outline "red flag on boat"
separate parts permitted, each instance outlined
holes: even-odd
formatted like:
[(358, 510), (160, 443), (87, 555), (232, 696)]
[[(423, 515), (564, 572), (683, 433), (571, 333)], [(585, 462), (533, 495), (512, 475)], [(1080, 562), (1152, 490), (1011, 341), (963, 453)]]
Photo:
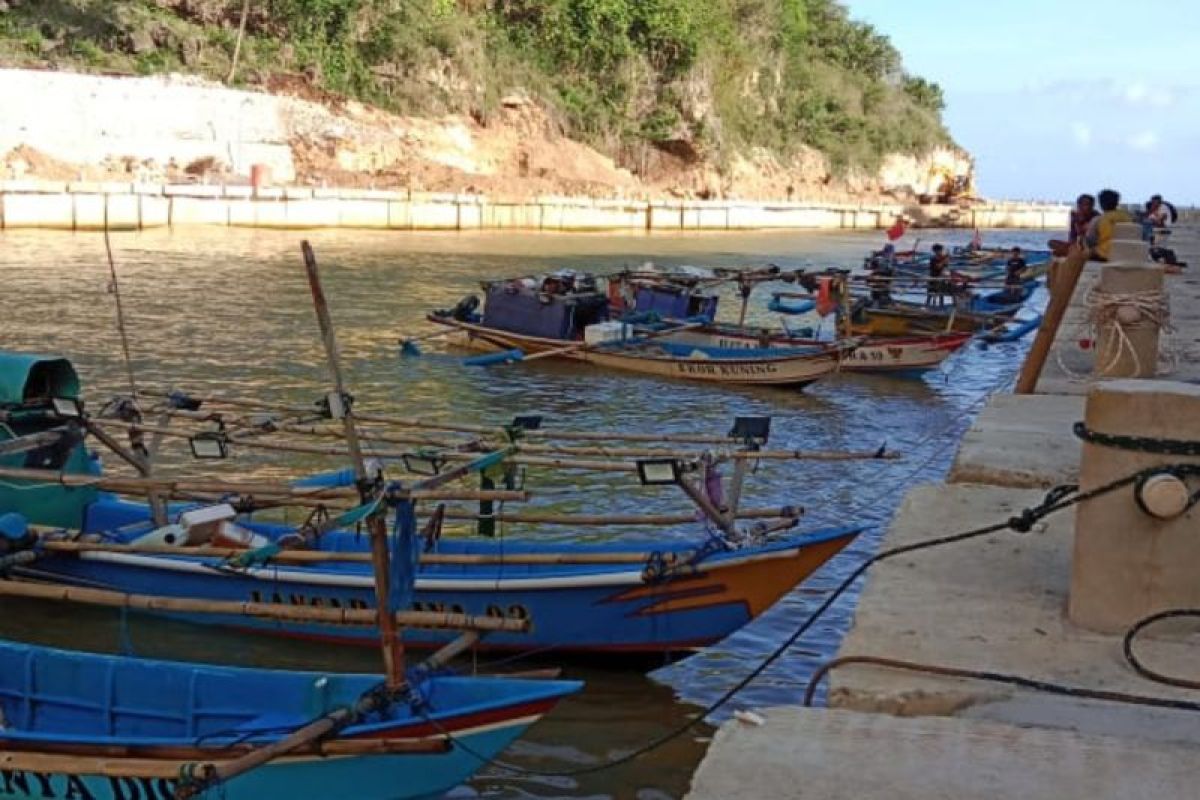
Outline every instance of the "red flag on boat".
[(982, 237), (979, 229), (975, 227), (973, 237), (971, 241), (971, 248), (977, 250), (982, 249)]
[(885, 232), (889, 241), (896, 241), (903, 237), (907, 230), (907, 221), (902, 217), (898, 217), (893, 225)]

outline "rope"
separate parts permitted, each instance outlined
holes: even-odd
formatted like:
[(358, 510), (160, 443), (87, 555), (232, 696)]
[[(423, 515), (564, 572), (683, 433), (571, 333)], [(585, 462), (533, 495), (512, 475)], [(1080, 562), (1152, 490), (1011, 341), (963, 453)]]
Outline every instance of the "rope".
[[(1123, 293), (1105, 292), (1096, 283), (1086, 293), (1083, 304), (1087, 314), (1085, 321), (1075, 326), (1076, 330), (1085, 334), (1087, 339), (1099, 344), (1102, 332), (1111, 332), (1105, 352), (1096, 352), (1095, 374), (1106, 374), (1115, 368), (1126, 354), (1132, 359), (1135, 374), (1141, 374), (1143, 366), (1130, 337), (1129, 331), (1154, 326), (1165, 335), (1174, 331), (1170, 321), (1170, 305), (1168, 296), (1163, 290)], [(1056, 348), (1055, 355), (1059, 368), (1072, 381), (1084, 381), (1090, 379), (1091, 374), (1078, 372), (1067, 366), (1062, 357), (1062, 348)], [(1178, 354), (1173, 347), (1165, 350), (1168, 367), (1160, 374), (1170, 374), (1178, 368)]]
[(1155, 671), (1143, 665), (1134, 652), (1133, 645), (1136, 638), (1146, 628), (1163, 620), (1175, 618), (1187, 618), (1200, 619), (1200, 608), (1178, 608), (1160, 612), (1141, 619), (1129, 628), (1123, 639), (1123, 651), (1125, 659), (1138, 674), (1149, 680), (1173, 686), (1196, 690), (1200, 690), (1200, 680), (1180, 678)]
[(117, 326), (120, 336), (126, 372), (132, 398), (137, 397), (137, 392), (132, 363), (117, 273), (110, 241), (108, 219), (108, 206), (105, 202), (105, 209), (103, 237), (111, 277), (110, 290), (115, 300), (117, 319)]
[[(605, 771), (637, 759), (684, 735), (703, 720), (721, 708), (783, 656), (866, 571), (878, 563), (905, 554), (970, 540), (1007, 530), (1026, 534), (1043, 518), (1063, 509), (1134, 484), (1146, 475), (1161, 469), (1157, 467), (1137, 472), (1083, 493), (1076, 493), (1074, 487), (1058, 487), (1047, 494), (1042, 503), (1000, 522), (958, 533), (928, 539), (887, 549), (864, 561), (831, 592), (825, 599), (791, 634), (751, 671), (700, 712), (671, 730), (624, 754), (600, 763), (569, 770), (555, 771), (533, 770), (488, 757), (455, 737), (422, 710), (424, 718), (455, 746), (485, 764), (490, 764), (515, 774), (545, 777), (572, 777)], [(1180, 465), (1180, 469), (1200, 475), (1200, 469), (1193, 465)]]
[[(1106, 690), (1100, 690), (1071, 686), (1007, 673), (951, 667), (876, 656), (857, 655), (841, 657), (828, 661), (815, 671), (806, 689), (803, 703), (804, 707), (811, 707), (820, 684), (833, 669), (850, 664), (862, 664), (948, 677), (971, 679), (1006, 684), (1048, 693), (1104, 701), (1189, 711), (1200, 712), (1200, 702), (1181, 700)], [(1196, 683), (1194, 688), (1200, 688), (1200, 683)]]

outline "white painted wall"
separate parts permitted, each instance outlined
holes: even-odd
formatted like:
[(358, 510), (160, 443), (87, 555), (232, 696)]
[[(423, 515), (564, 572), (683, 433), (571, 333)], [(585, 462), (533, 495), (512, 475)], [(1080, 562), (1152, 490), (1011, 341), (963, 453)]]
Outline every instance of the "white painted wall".
[(290, 181), (296, 175), (285, 121), (287, 100), (263, 93), (227, 89), (201, 80), (179, 76), (164, 76), (118, 79), (64, 72), (0, 69), (0, 154), (23, 143), (56, 158), (77, 163), (97, 164), (109, 157), (133, 156), (165, 164), (172, 158), (181, 167), (199, 158), (213, 157), (232, 167), (237, 174), (248, 174), (252, 163), (268, 164), (275, 181)]

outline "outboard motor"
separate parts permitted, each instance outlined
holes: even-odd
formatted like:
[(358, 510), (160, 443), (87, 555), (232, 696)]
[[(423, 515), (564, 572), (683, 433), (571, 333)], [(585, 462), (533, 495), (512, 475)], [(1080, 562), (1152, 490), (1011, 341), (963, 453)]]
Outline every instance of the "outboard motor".
[(463, 297), (449, 312), (448, 316), (458, 321), (468, 321), (472, 319), (480, 304), (478, 296), (470, 294)]

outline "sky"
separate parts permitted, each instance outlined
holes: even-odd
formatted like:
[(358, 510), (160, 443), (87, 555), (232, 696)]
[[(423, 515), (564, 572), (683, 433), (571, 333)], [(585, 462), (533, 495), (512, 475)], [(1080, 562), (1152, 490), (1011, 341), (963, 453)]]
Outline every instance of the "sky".
[(845, 0), (852, 17), (871, 23), (898, 47), (908, 71), (941, 84), (948, 102), (944, 117), (955, 140), (976, 157), (977, 190), (990, 198), (1067, 200), (1111, 186), (1121, 192), (1125, 202), (1142, 202), (1155, 192), (1180, 205), (1200, 205), (1200, 71), (1196, 68), (1200, 47), (1200, 0), (1163, 0), (1150, 4), (1098, 0)]

